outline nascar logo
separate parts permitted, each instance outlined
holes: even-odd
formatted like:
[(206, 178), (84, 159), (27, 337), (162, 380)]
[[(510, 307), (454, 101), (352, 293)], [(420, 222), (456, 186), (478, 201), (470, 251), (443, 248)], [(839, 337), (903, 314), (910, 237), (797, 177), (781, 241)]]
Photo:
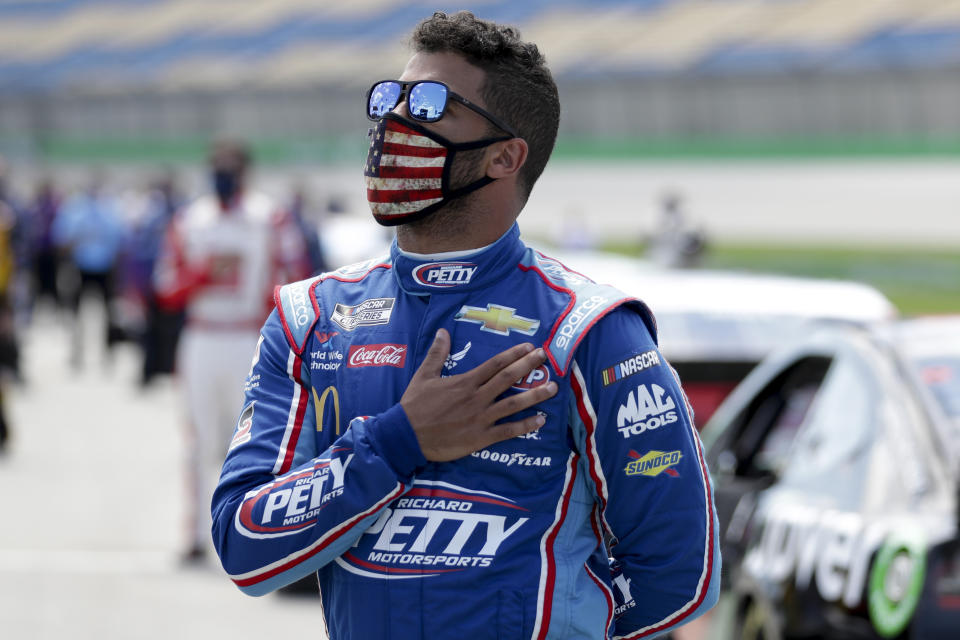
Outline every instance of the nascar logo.
[(678, 450), (668, 452), (652, 450), (642, 456), (631, 449), (629, 455), (635, 459), (628, 463), (625, 469), (625, 473), (631, 476), (642, 475), (650, 477), (654, 477), (662, 473), (666, 473), (672, 477), (679, 477), (678, 472), (671, 468), (680, 462), (682, 455)]
[(436, 262), (422, 265), (414, 269), (412, 273), (414, 280), (421, 285), (437, 288), (448, 288), (468, 284), (479, 267), (475, 263), (461, 262)]
[(620, 362), (617, 364), (602, 371), (602, 382), (605, 387), (615, 382), (650, 368), (661, 364), (660, 358), (656, 350), (649, 350)]

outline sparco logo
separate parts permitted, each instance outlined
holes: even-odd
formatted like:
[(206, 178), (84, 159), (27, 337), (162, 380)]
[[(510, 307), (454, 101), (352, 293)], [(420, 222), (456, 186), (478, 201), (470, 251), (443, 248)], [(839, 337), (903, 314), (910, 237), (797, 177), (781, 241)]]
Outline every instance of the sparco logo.
[(347, 368), (377, 366), (388, 366), (400, 368), (404, 367), (407, 350), (407, 345), (391, 344), (372, 344), (368, 345), (355, 345), (350, 347)]
[(505, 541), (519, 531), (529, 519), (527, 510), (507, 498), (491, 493), (472, 490), (446, 483), (417, 480), (414, 488), (391, 504), (346, 553), (336, 560), (340, 567), (357, 575), (387, 579), (409, 579), (492, 566)]
[(296, 328), (301, 328), (307, 325), (310, 321), (308, 301), (305, 287), (292, 287), (287, 290), (287, 298), (293, 314), (293, 322)]
[(617, 416), (617, 426), (622, 436), (626, 438), (676, 422), (678, 418), (674, 401), (661, 386), (654, 384), (642, 384), (637, 387), (636, 392), (631, 391), (628, 395), (626, 403), (620, 406)]
[(351, 306), (337, 303), (331, 316), (331, 320), (346, 331), (352, 331), (360, 326), (371, 326), (389, 324), (392, 313), (395, 298), (375, 298), (366, 300), (357, 305)]
[(464, 262), (436, 262), (422, 265), (412, 271), (415, 281), (422, 285), (437, 288), (448, 288), (469, 283), (478, 268), (476, 264)]
[(582, 303), (571, 312), (564, 320), (558, 332), (556, 339), (557, 346), (562, 349), (570, 345), (577, 331), (590, 315), (590, 312), (609, 301), (605, 296), (594, 295)]

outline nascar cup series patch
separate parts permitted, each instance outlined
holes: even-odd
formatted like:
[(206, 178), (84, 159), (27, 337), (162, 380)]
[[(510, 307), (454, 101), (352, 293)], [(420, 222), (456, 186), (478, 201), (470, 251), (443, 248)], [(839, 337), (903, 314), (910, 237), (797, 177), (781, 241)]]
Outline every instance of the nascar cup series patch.
[(396, 298), (373, 298), (362, 301), (359, 305), (346, 305), (339, 303), (335, 304), (334, 310), (331, 316), (331, 320), (346, 331), (352, 331), (358, 327), (365, 326), (385, 325), (389, 323)]

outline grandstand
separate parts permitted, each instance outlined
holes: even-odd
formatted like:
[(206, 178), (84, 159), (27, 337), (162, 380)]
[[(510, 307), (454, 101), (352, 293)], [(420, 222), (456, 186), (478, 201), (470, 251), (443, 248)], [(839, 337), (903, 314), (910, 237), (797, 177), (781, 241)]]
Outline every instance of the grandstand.
[[(481, 0), (468, 5), (478, 16), (519, 25), (524, 35), (541, 45), (564, 92), (564, 139), (641, 139), (666, 141), (702, 138), (751, 140), (853, 138), (920, 141), (920, 146), (949, 146), (960, 138), (960, 90), (950, 78), (960, 65), (960, 0), (507, 0)], [(62, 138), (120, 137), (178, 139), (217, 129), (237, 130), (273, 138), (305, 133), (326, 136), (362, 125), (355, 117), (342, 115), (372, 79), (396, 74), (407, 58), (402, 39), (417, 21), (435, 9), (455, 11), (464, 5), (416, 0), (354, 0), (343, 4), (316, 0), (211, 0), (0, 0), (0, 151), (41, 154)]]

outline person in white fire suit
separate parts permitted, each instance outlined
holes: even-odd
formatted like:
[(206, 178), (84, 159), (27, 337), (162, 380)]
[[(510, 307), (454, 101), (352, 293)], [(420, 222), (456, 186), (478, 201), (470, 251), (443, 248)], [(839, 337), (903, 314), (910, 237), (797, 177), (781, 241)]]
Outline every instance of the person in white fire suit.
[(272, 290), (278, 283), (308, 275), (304, 242), (291, 217), (265, 195), (247, 188), (247, 177), (251, 159), (247, 147), (242, 142), (223, 140), (213, 143), (209, 158), (212, 192), (195, 200), (174, 216), (161, 249), (154, 276), (158, 304), (166, 311), (186, 310), (186, 323), (178, 348), (176, 368), (187, 410), (188, 529), (189, 537), (184, 560), (202, 560), (210, 544), (209, 505), (218, 471), (236, 417), (235, 410), (243, 395), (243, 380), (249, 365), (249, 355), (257, 344), (259, 330), (272, 306)]

